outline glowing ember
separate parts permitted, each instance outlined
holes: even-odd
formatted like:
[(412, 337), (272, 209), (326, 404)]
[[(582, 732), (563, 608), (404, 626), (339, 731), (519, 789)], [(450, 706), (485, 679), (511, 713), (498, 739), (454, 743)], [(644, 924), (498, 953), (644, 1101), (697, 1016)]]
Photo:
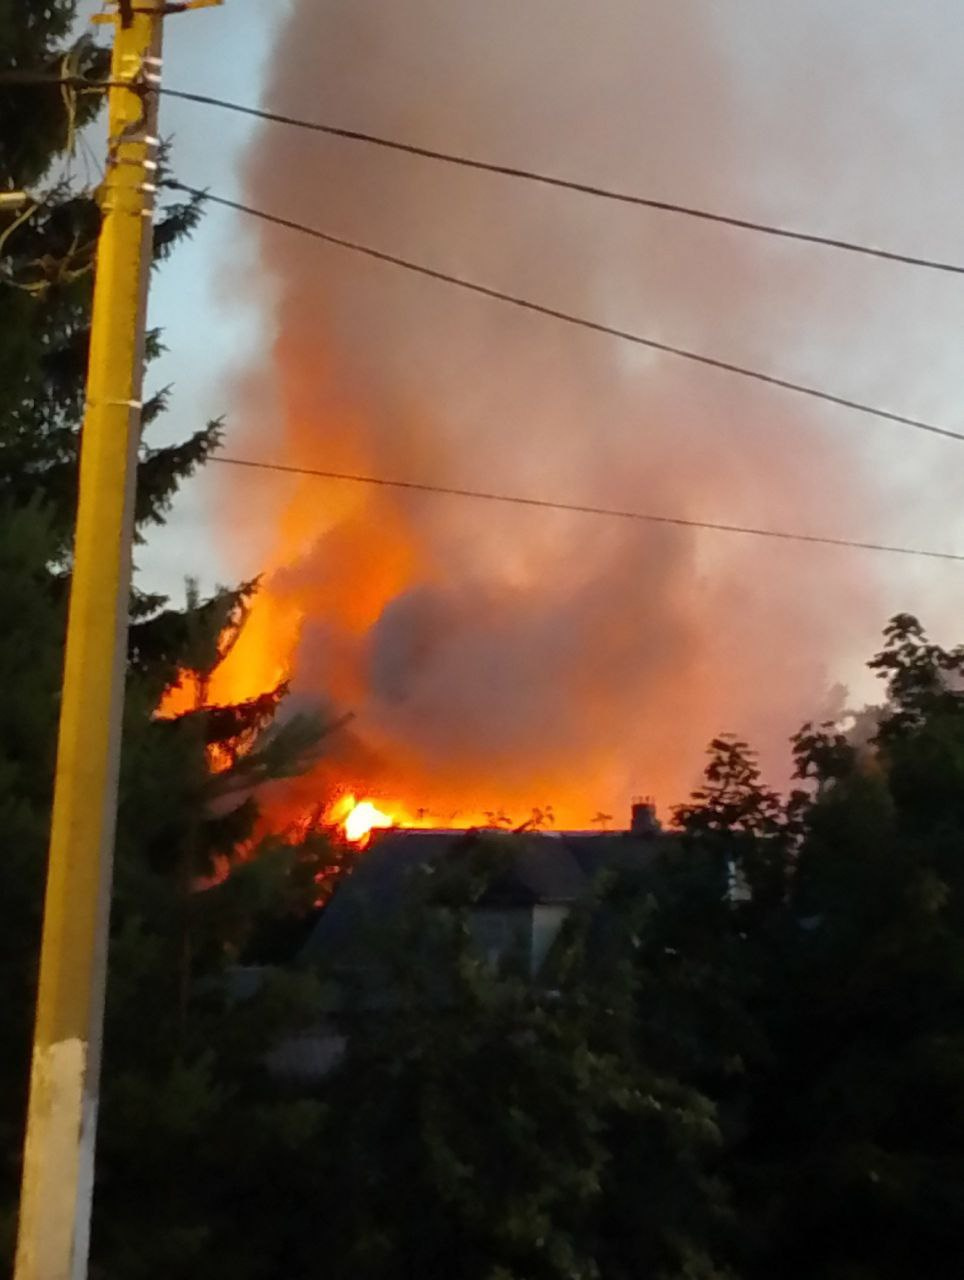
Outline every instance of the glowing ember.
[(388, 828), (394, 825), (394, 820), (369, 801), (363, 801), (354, 805), (343, 821), (342, 825), (346, 837), (350, 842), (364, 845), (368, 843), (373, 830)]

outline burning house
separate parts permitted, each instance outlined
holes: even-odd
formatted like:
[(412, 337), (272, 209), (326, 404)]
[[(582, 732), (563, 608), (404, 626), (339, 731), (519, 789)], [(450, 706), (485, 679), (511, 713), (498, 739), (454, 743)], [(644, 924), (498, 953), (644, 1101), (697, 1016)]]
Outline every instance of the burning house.
[(639, 800), (633, 803), (630, 827), (622, 831), (475, 830), (389, 829), (375, 832), (369, 846), (323, 910), (305, 949), (304, 959), (333, 968), (356, 963), (358, 938), (389, 923), (404, 901), (407, 886), (417, 869), (444, 865), (447, 860), (467, 853), (479, 841), (505, 842), (506, 861), (470, 908), (470, 928), (477, 945), (488, 961), (496, 966), (511, 955), (520, 958), (529, 975), (536, 978), (565, 920), (576, 903), (588, 893), (597, 877), (606, 870), (644, 867), (675, 838), (662, 832), (652, 801)]
[[(651, 800), (634, 801), (629, 829), (618, 831), (550, 831), (546, 830), (375, 828), (368, 845), (322, 911), (301, 955), (302, 962), (321, 969), (337, 988), (344, 979), (363, 992), (363, 1005), (373, 1017), (391, 1002), (391, 995), (380, 987), (378, 966), (371, 963), (370, 948), (388, 933), (404, 908), (414, 876), (431, 868), (440, 869), (483, 848), (498, 855), (498, 869), (468, 909), (468, 928), (481, 956), (494, 968), (509, 963), (536, 982), (570, 912), (587, 896), (598, 877), (606, 871), (643, 869), (675, 843), (676, 836), (662, 832)], [(280, 1044), (270, 1058), (270, 1069), (281, 1078), (315, 1078), (328, 1072), (344, 1051), (345, 1037), (336, 1006), (313, 1028)], [(445, 974), (439, 974), (440, 993), (445, 988)]]

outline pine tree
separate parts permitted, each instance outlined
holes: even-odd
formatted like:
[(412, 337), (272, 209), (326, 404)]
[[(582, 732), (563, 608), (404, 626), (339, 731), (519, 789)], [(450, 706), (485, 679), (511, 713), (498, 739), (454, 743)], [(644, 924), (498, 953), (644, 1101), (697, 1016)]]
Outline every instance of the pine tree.
[[(182, 633), (174, 648), (182, 678), (198, 689), (197, 707), (169, 720), (149, 720), (156, 685), (142, 674), (132, 681), (118, 833), (98, 1174), (92, 1253), (94, 1267), (125, 1280), (164, 1274), (172, 1277), (261, 1275), (265, 1259), (250, 1250), (250, 1234), (233, 1223), (239, 1201), (256, 1200), (270, 1143), (284, 1139), (289, 1146), (312, 1140), (310, 1126), (291, 1138), (292, 1103), (270, 1078), (264, 1062), (280, 1038), (314, 1018), (320, 999), (315, 981), (297, 974), (278, 974), (249, 999), (235, 999), (230, 975), (237, 963), (261, 958), (259, 943), (274, 930), (309, 916), (327, 853), (325, 845), (294, 846), (256, 838), (257, 805), (252, 793), (258, 782), (301, 767), (318, 745), (318, 726), (299, 717), (273, 723), (283, 688), (238, 706), (210, 708), (202, 693), (242, 627), (250, 585), (202, 601), (192, 589), (185, 613), (166, 613), (163, 629)], [(142, 649), (137, 660), (155, 674)], [(314, 1115), (310, 1104), (294, 1113)]]

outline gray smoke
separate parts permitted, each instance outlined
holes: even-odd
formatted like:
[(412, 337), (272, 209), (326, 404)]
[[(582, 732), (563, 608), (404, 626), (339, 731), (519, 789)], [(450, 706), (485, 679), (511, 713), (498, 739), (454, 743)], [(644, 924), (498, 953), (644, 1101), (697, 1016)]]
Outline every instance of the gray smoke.
[[(586, 816), (643, 788), (677, 801), (699, 772), (704, 742), (721, 729), (748, 734), (774, 763), (799, 720), (821, 714), (845, 658), (868, 654), (889, 606), (887, 563), (870, 555), (384, 490), (357, 492), (309, 480), (291, 498), (300, 513), (274, 587), (302, 601), (308, 615), (296, 661), (295, 687), (352, 706), (356, 731), (381, 761), (383, 786), (493, 806), (505, 795), (538, 803), (583, 796)], [(879, 535), (894, 511), (893, 461), (921, 443), (881, 424), (488, 301), (277, 229), (257, 233), (278, 332), (270, 362), (247, 377), (239, 403), (249, 452), (290, 462), (694, 518), (849, 536)], [(705, 207), (861, 233), (861, 179), (902, 137), (896, 129), (844, 169), (839, 114), (859, 86), (861, 39), (832, 9), (622, 0), (397, 0), (302, 0), (293, 4), (274, 56), (267, 104), (293, 114)], [(874, 264), (267, 125), (250, 151), (246, 188), (253, 203), (361, 242), (616, 326), (901, 409), (923, 382), (893, 361), (894, 281)], [(370, 583), (379, 607), (361, 625), (349, 604), (358, 583)], [(266, 526), (281, 524), (284, 494), (259, 500)], [(901, 24), (879, 39), (896, 62), (908, 37)], [(252, 508), (250, 478), (232, 478), (232, 503)], [(842, 160), (835, 187), (812, 188), (834, 156)], [(878, 225), (906, 244), (906, 229), (890, 209)], [(917, 453), (930, 466), (938, 455), (925, 439)], [(825, 47), (838, 49), (833, 68), (818, 59)]]

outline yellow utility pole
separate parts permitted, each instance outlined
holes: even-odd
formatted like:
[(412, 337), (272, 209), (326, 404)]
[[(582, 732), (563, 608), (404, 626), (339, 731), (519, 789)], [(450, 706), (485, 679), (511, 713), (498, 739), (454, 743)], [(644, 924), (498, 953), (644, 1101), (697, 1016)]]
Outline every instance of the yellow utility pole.
[(102, 194), (103, 222), (97, 254), (86, 410), (81, 440), (79, 497), (59, 733), (36, 1020), (25, 1147), (15, 1280), (80, 1280), (86, 1275), (106, 968), (106, 952), (125, 669), (135, 478), (139, 441), (145, 315), (157, 161), (156, 112), (163, 14), (183, 7), (158, 0), (122, 0), (117, 6), (109, 99), (109, 154)]

